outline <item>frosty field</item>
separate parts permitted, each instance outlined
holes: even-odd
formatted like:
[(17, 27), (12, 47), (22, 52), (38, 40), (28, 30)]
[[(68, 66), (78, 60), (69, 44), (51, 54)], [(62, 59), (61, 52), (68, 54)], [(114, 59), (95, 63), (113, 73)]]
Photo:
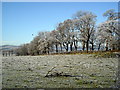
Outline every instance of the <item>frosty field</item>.
[[(112, 87), (115, 85), (116, 81), (116, 75), (118, 68), (118, 58), (96, 58), (89, 54), (88, 55), (84, 55), (80, 54), (82, 55), (51, 55), (31, 56), (15, 56), (3, 57), (2, 60), (2, 87), (5, 88), (98, 88), (107, 88)], [(47, 75), (45, 74), (52, 75), (54, 76), (46, 77), (45, 76)], [(54, 75), (55, 73), (61, 74), (61, 76)]]

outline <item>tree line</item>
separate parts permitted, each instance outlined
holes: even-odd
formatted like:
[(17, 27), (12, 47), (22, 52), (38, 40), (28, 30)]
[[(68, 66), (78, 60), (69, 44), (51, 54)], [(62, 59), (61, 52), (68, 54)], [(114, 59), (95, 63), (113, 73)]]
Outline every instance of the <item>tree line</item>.
[(118, 12), (114, 12), (116, 11), (114, 9), (110, 9), (103, 14), (104, 17), (107, 17), (107, 20), (103, 22), (98, 25), (96, 25), (96, 18), (97, 16), (91, 12), (87, 11), (79, 11), (73, 15), (72, 19), (68, 19), (58, 24), (54, 30), (45, 32), (39, 32), (37, 36), (29, 43), (21, 45), (20, 48), (19, 48), (15, 50), (17, 56), (18, 55), (36, 55), (54, 53), (59, 53), (73, 51), (79, 51), (77, 50), (86, 51), (91, 51), (98, 50), (96, 51), (103, 50), (120, 50), (120, 28), (119, 21), (120, 17)]

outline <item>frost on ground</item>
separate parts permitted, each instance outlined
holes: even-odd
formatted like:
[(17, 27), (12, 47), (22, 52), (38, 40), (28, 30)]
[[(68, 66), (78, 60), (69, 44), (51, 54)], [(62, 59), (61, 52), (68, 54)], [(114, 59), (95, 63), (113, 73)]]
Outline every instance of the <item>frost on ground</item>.
[[(101, 88), (105, 88), (112, 87), (115, 85), (116, 81), (116, 76), (118, 65), (118, 58), (95, 58), (90, 56), (92, 55), (42, 55), (40, 56), (19, 56), (3, 57), (2, 60), (2, 87), (5, 88), (49, 88), (68, 88), (66, 87), (73, 88), (97, 88), (97, 87)], [(56, 74), (54, 73), (62, 74), (61, 76), (45, 77), (47, 73), (48, 74), (51, 75)], [(69, 76), (64, 76), (67, 75)]]

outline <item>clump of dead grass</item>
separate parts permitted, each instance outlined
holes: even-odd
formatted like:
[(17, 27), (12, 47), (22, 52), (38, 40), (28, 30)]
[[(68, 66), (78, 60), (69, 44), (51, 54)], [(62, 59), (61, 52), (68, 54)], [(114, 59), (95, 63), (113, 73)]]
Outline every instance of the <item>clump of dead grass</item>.
[(117, 56), (117, 54), (113, 52), (107, 51), (109, 52), (100, 52), (94, 53), (94, 57), (99, 58), (116, 58)]

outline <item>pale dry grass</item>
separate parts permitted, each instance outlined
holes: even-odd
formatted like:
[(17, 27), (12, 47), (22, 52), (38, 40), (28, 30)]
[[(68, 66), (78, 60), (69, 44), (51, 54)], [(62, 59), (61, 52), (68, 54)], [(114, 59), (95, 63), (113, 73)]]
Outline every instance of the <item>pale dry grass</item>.
[[(2, 70), (3, 80), (2, 84), (3, 88), (26, 88), (24, 87), (33, 88), (63, 88), (67, 87), (72, 88), (86, 88), (107, 87), (111, 87), (115, 84), (116, 80), (116, 73), (118, 66), (118, 58), (93, 58), (91, 54), (85, 55), (55, 55), (27, 56), (19, 56), (3, 57), (2, 62)], [(61, 73), (73, 76), (74, 77), (63, 77), (65, 76), (59, 77), (45, 77), (45, 76), (50, 69), (52, 68), (55, 67), (49, 74), (57, 73)]]

